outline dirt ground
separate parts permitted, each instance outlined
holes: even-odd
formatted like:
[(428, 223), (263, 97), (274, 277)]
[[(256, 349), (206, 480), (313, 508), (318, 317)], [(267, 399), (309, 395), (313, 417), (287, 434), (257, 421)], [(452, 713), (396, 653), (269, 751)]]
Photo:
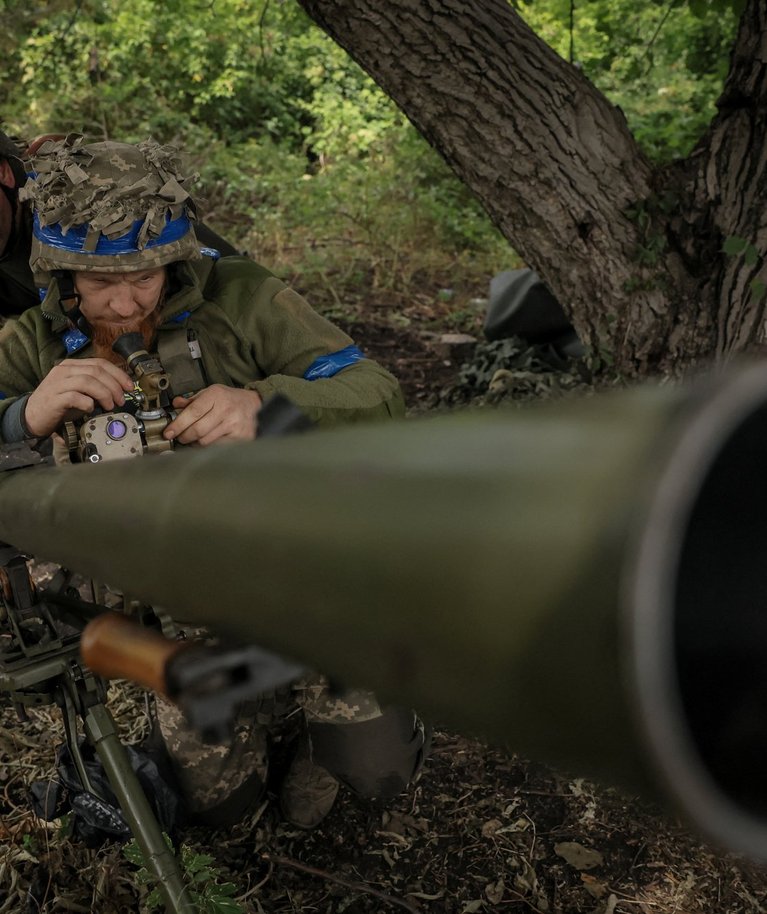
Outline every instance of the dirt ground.
[[(445, 730), (437, 730), (431, 758), (416, 785), (387, 806), (365, 804), (343, 790), (329, 818), (314, 832), (296, 830), (282, 822), (272, 795), (243, 822), (227, 830), (186, 829), (181, 837), (191, 855), (209, 855), (207, 869), (218, 885), (233, 884), (233, 908), (212, 888), (208, 912), (262, 914), (365, 914), (397, 910), (467, 914), (479, 912), (540, 912), (544, 914), (737, 914), (763, 911), (767, 902), (767, 873), (747, 860), (718, 853), (682, 827), (672, 815), (611, 788), (600, 787)], [(0, 912), (103, 912), (107, 914), (149, 910), (136, 866), (128, 862), (123, 846), (109, 842), (96, 851), (68, 839), (60, 819), (47, 824), (31, 815), (26, 797), (30, 782), (53, 773), (53, 747), (62, 737), (56, 711), (34, 710), (24, 727), (14, 722), (11, 709), (4, 708), (0, 758), (3, 792), (0, 798)], [(140, 741), (146, 734), (140, 694), (134, 687), (112, 686), (110, 705), (128, 741)]]
[[(237, 827), (216, 831), (189, 828), (182, 837), (190, 867), (234, 888), (209, 891), (207, 911), (213, 914), (357, 914), (403, 910), (425, 914), (471, 914), (491, 912), (562, 914), (755, 914), (767, 910), (767, 870), (747, 860), (716, 851), (679, 823), (674, 815), (606, 786), (597, 786), (571, 773), (559, 772), (438, 727), (431, 756), (418, 783), (387, 806), (365, 804), (343, 791), (330, 817), (314, 832), (298, 831), (281, 822), (273, 796)], [(149, 911), (151, 898), (121, 846), (110, 842), (95, 851), (68, 839), (65, 821), (42, 822), (30, 812), (26, 793), (33, 780), (53, 775), (54, 747), (62, 738), (57, 710), (37, 709), (20, 725), (11, 706), (0, 706), (3, 726), (0, 735), (0, 914)], [(428, 411), (451, 400), (444, 393), (459, 374), (460, 362), (438, 339), (458, 307), (466, 311), (468, 294), (448, 304), (429, 294), (386, 310), (385, 304), (335, 317), (367, 351), (400, 376), (412, 414)], [(110, 705), (128, 742), (141, 742), (147, 731), (140, 690), (120, 685), (111, 688)]]

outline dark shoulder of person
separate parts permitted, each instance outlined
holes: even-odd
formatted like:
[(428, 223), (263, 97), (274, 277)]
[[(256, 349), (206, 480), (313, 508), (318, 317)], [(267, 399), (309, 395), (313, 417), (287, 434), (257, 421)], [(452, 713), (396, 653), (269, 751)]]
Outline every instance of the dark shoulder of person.
[(17, 232), (8, 251), (0, 258), (0, 315), (5, 317), (19, 315), (29, 308), (39, 304), (40, 299), (29, 264), (31, 249), (31, 219), (25, 217), (22, 221), (21, 230)]

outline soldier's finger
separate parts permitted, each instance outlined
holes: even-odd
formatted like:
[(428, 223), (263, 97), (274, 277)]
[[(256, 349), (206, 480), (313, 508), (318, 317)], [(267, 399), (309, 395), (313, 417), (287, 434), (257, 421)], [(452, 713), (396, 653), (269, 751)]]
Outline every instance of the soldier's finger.
[(112, 381), (101, 376), (95, 376), (84, 372), (70, 379), (70, 383), (61, 392), (66, 393), (85, 395), (97, 403), (105, 410), (110, 410), (125, 403), (123, 390)]
[(64, 393), (55, 401), (54, 408), (61, 420), (73, 412), (83, 414), (91, 414), (95, 408), (96, 403), (94, 399), (83, 392), (74, 390)]
[(163, 432), (165, 438), (171, 440), (177, 437), (184, 445), (198, 439), (198, 433), (189, 430), (210, 413), (214, 403), (196, 400), (189, 402)]
[(110, 409), (115, 405), (122, 405), (124, 401), (124, 386), (113, 375), (91, 365), (73, 365), (65, 367), (60, 365), (56, 373), (52, 371), (40, 386), (54, 395), (58, 391), (77, 390), (86, 392), (92, 395), (95, 390), (102, 394), (108, 392), (110, 403), (106, 404), (102, 403), (105, 408)]
[(64, 361), (61, 365), (69, 365), (72, 369), (76, 371), (78, 366), (83, 370), (100, 377), (109, 378), (115, 382), (124, 390), (129, 390), (133, 388), (133, 381), (126, 371), (106, 359), (100, 358), (92, 358), (73, 361)]
[(203, 444), (205, 438), (211, 435), (217, 436), (216, 429), (221, 428), (221, 415), (214, 410), (211, 410), (191, 425), (182, 433), (178, 436), (178, 440), (183, 444), (189, 444), (194, 443)]

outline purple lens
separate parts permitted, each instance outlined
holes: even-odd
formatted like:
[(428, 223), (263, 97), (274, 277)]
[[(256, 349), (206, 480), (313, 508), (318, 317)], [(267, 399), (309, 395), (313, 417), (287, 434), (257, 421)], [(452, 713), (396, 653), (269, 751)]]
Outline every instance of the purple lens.
[(127, 430), (127, 426), (122, 420), (116, 419), (112, 419), (107, 423), (106, 430), (108, 436), (113, 440), (120, 440), (125, 437)]

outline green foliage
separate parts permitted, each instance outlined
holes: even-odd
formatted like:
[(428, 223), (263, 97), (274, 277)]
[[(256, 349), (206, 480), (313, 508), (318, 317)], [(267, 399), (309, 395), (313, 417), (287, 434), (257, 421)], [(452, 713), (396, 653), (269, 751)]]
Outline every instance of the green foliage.
[(724, 241), (722, 249), (724, 253), (731, 255), (735, 255), (749, 252), (753, 252), (755, 262), (757, 253), (755, 248), (746, 239), (736, 236), (729, 236)]
[(243, 908), (232, 899), (237, 887), (231, 882), (218, 883), (220, 873), (213, 865), (213, 858), (208, 855), (196, 853), (184, 844), (181, 849), (181, 860), (182, 870), (189, 883), (189, 889), (192, 900), (197, 906), (201, 914), (244, 914)]
[[(639, 241), (633, 257), (640, 266), (651, 267), (658, 264), (667, 247), (667, 240), (664, 230), (668, 216), (676, 209), (678, 202), (675, 194), (668, 192), (660, 196), (652, 195), (645, 199), (636, 202), (626, 210), (627, 217), (637, 224)], [(634, 290), (657, 286), (658, 279), (650, 279), (651, 287), (646, 277), (631, 285)]]
[(131, 141), (151, 134), (163, 142), (201, 129), (232, 145), (255, 138), (268, 139), (299, 153), (310, 149), (313, 155), (364, 154), (392, 124), (403, 122), (395, 106), (334, 42), (311, 23), (297, 4), (260, 0), (136, 0), (83, 0), (78, 12), (54, 8), (46, 18), (21, 35), (4, 64), (3, 105), (7, 118), (21, 120), (21, 126), (38, 125), (46, 132), (71, 130), (73, 124), (89, 135), (117, 136)]
[[(220, 874), (211, 856), (195, 852), (186, 845), (182, 845), (180, 853), (180, 866), (189, 895), (199, 914), (244, 914), (244, 909), (231, 898), (237, 893), (236, 886), (230, 882), (219, 883)], [(123, 853), (127, 860), (138, 868), (136, 878), (141, 886), (153, 886), (144, 900), (144, 908), (149, 911), (161, 910), (165, 904), (158, 886), (154, 885), (156, 880), (146, 867), (143, 855), (135, 840), (131, 840), (123, 849)], [(173, 851), (170, 839), (164, 835), (167, 846)]]
[(219, 0), (214, 4), (197, 0), (126, 0), (84, 0), (77, 15), (68, 10), (51, 14), (30, 31), (16, 53), (17, 79), (7, 102), (13, 108), (19, 82), (32, 105), (27, 116), (52, 131), (68, 130), (74, 122), (88, 134), (119, 135), (130, 140), (152, 134), (164, 141), (185, 133), (189, 125), (202, 124), (230, 141), (262, 131), (280, 138), (287, 132), (299, 138), (304, 118), (298, 102), (310, 92), (301, 70), (307, 62), (292, 39), (307, 26), (298, 5), (281, 6), (276, 28), (271, 24), (269, 1)]
[(38, 854), (40, 850), (39, 842), (36, 836), (30, 833), (25, 833), (22, 838), (22, 845), (23, 849), (33, 856)]
[[(363, 155), (339, 157), (320, 169), (305, 170), (298, 159), (281, 158), (280, 177), (268, 206), (258, 207), (258, 214), (242, 239), (245, 248), (283, 272), (298, 269), (305, 285), (340, 288), (355, 285), (407, 294), (413, 285), (450, 284), (457, 272), (486, 278), (514, 257), (507, 243), (491, 225), (475, 199), (409, 125), (401, 124), (386, 131)], [(281, 155), (276, 146), (270, 151), (276, 161)], [(264, 187), (262, 199), (270, 192)]]
[(406, 121), (398, 108), (351, 59), (344, 50), (318, 29), (310, 28), (296, 38), (293, 46), (306, 62), (303, 74), (310, 92), (298, 101), (298, 107), (305, 113), (305, 125), (302, 130), (307, 147), (324, 162), (352, 154), (356, 157), (363, 156), (375, 150), (390, 129), (399, 127)]
[[(631, 130), (652, 159), (663, 161), (688, 154), (716, 112), (714, 104), (729, 66), (729, 56), (739, 13), (731, 0), (701, 0), (634, 3), (630, 0), (578, 0), (575, 7), (573, 38), (574, 62), (625, 114)], [(564, 57), (569, 57), (570, 41), (569, 23), (570, 0), (520, 0), (520, 11), (533, 28)]]
[(413, 281), (450, 283), (450, 271), (460, 268), (482, 277), (482, 283), (514, 256), (474, 199), (369, 77), (293, 3), (250, 0), (82, 0), (78, 12), (55, 4), (44, 19), (19, 22), (5, 66), (2, 106), (13, 128), (28, 135), (77, 130), (92, 138), (113, 137), (134, 142), (148, 135), (183, 146), (201, 179), (203, 215), (225, 236), (283, 274), (301, 274), (306, 285), (318, 284), (340, 300), (348, 283), (407, 292)]
[[(452, 286), (459, 274), (482, 294), (490, 275), (519, 261), (474, 199), (369, 77), (306, 16), (295, 0), (123, 0), (47, 0), (43, 7), (0, 0), (0, 19), (7, 36), (0, 64), (0, 109), (10, 128), (23, 135), (76, 130), (96, 139), (108, 136), (134, 142), (148, 136), (184, 147), (201, 176), (204, 218), (229, 239), (290, 279), (300, 273), (302, 286), (319, 288), (342, 310), (347, 289), (368, 287), (408, 297), (416, 286)], [(573, 49), (578, 66), (626, 112), (630, 125), (651, 156), (664, 160), (687, 152), (705, 127), (725, 71), (736, 19), (730, 0), (701, 0), (634, 3), (627, 0), (577, 0)], [(570, 0), (519, 0), (520, 9), (536, 30), (563, 55), (568, 55)], [(637, 259), (650, 266), (661, 256), (663, 239), (649, 226)]]

